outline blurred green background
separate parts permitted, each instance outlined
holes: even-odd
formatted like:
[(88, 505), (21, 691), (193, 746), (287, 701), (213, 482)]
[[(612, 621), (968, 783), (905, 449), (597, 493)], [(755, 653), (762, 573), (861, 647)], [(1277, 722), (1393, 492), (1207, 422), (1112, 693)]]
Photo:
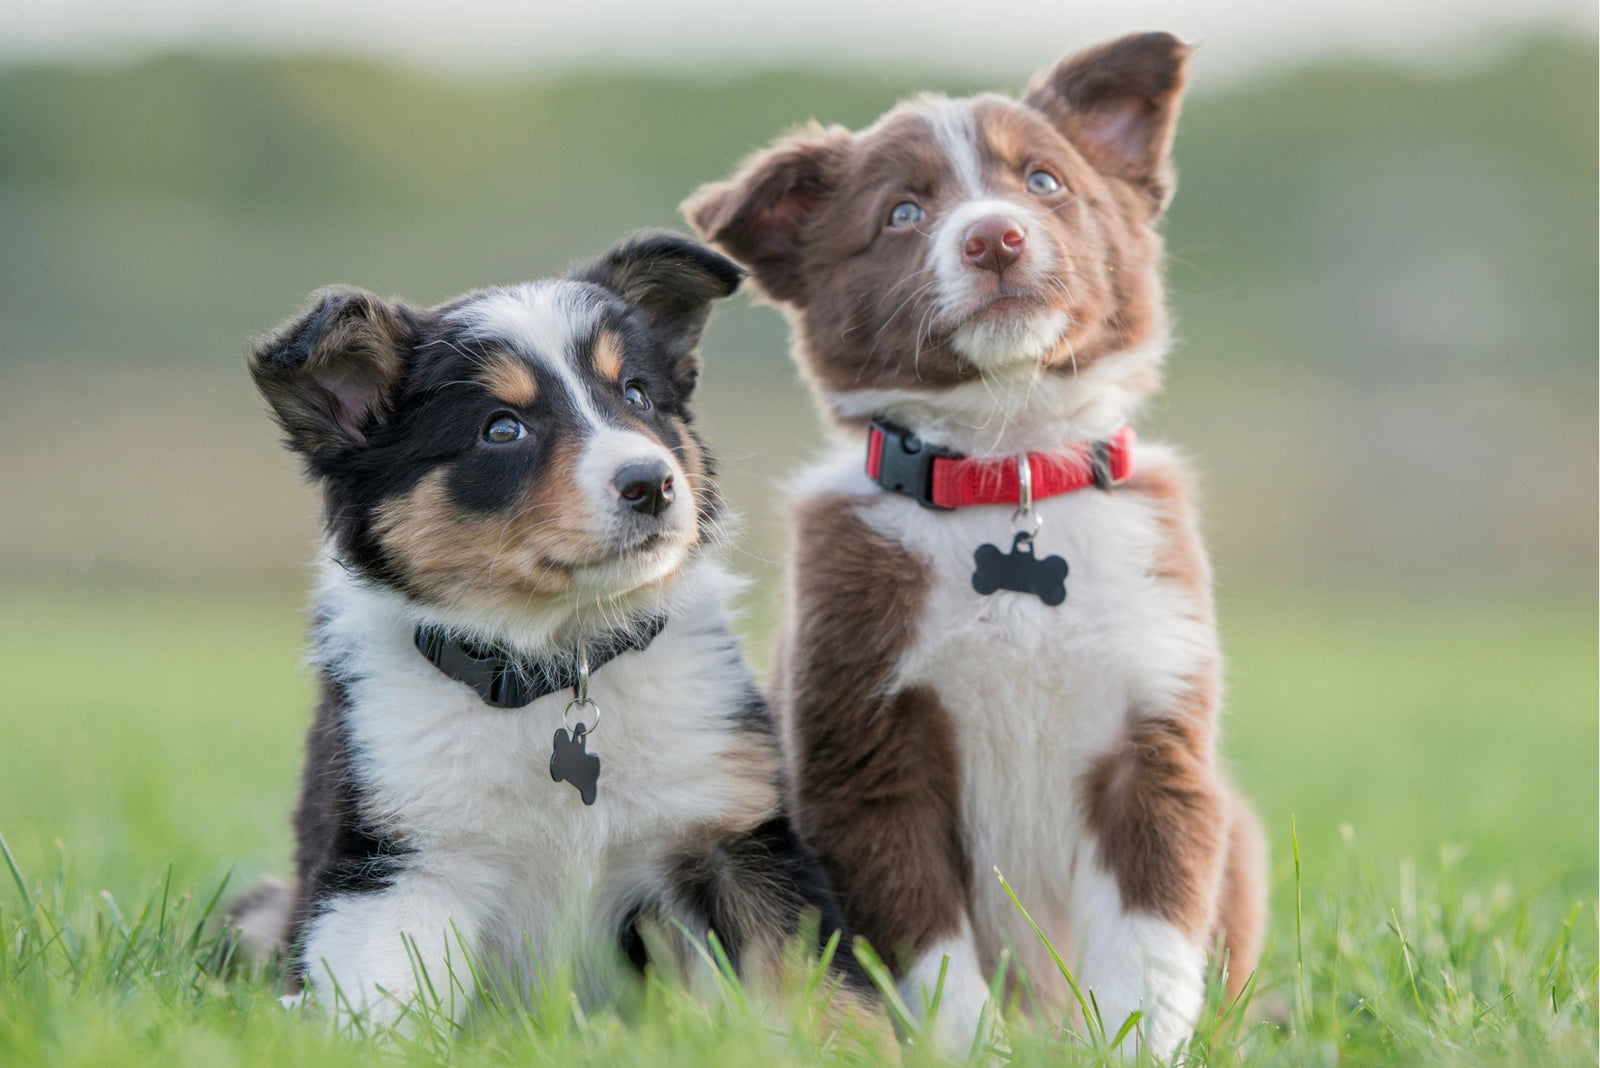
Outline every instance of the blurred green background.
[[(0, 67), (0, 827), (29, 871), (47, 870), (60, 841), (90, 886), (141, 888), (170, 860), (180, 881), (285, 866), (298, 748), (312, 689), (296, 662), (317, 501), (280, 449), (242, 370), (243, 342), (294, 310), (313, 286), (345, 281), (426, 304), (468, 288), (553, 273), (640, 225), (679, 225), (675, 204), (784, 128), (810, 117), (859, 126), (911, 89), (976, 90), (969, 78), (810, 69), (699, 78), (594, 71), (466, 83), (346, 58), (212, 58), (178, 55), (107, 66)], [(1179, 133), (1180, 190), (1166, 226), (1178, 333), (1168, 384), (1140, 431), (1180, 442), (1204, 472), (1231, 685), (1224, 751), (1271, 828), (1281, 906), (1294, 817), (1312, 869), (1352, 833), (1385, 874), (1450, 857), (1487, 884), (1504, 877), (1593, 897), (1597, 847), (1596, 406), (1596, 49), (1589, 39), (1527, 37), (1469, 62), (1425, 68), (1332, 59), (1195, 90)], [(777, 313), (736, 297), (709, 331), (700, 412), (748, 531), (732, 559), (758, 580), (750, 597), (750, 650), (762, 658), (782, 550), (781, 483), (822, 440)]]

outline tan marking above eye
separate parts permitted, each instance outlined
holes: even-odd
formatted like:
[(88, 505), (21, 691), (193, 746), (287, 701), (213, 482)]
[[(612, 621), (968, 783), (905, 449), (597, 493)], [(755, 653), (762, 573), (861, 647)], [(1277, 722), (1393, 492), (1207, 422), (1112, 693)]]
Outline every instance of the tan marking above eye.
[(596, 369), (601, 376), (615, 383), (620, 377), (625, 353), (621, 337), (610, 331), (602, 331), (596, 341), (594, 348), (594, 360)]
[(531, 367), (522, 360), (507, 355), (495, 355), (488, 360), (481, 373), (481, 380), (498, 399), (513, 407), (526, 408), (532, 405), (538, 394), (537, 382)]

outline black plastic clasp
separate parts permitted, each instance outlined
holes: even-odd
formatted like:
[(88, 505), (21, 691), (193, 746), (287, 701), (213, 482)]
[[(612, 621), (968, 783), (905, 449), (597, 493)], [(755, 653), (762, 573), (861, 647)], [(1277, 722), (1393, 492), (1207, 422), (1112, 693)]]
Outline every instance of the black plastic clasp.
[(933, 466), (935, 458), (959, 459), (962, 454), (944, 447), (929, 444), (910, 431), (876, 417), (871, 426), (881, 434), (882, 442), (876, 480), (884, 489), (910, 497), (924, 507), (936, 510), (952, 510), (935, 503), (932, 498)]

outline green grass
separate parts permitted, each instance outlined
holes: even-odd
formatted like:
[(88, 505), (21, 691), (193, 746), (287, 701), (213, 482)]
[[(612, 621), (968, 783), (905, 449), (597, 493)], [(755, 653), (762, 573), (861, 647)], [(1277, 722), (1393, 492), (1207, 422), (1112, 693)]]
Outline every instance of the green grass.
[[(1225, 598), (1222, 617), (1231, 660), (1226, 757), (1261, 809), (1273, 842), (1274, 909), (1268, 953), (1249, 1004), (1208, 1025), (1187, 1057), (1190, 1064), (1594, 1064), (1597, 1038), (1595, 621), (1591, 602), (1451, 603), (1304, 594), (1300, 600)], [(433, 1018), (411, 1035), (333, 1036), (326, 1027), (282, 1010), (268, 981), (226, 973), (207, 910), (232, 870), (232, 887), (288, 864), (288, 813), (311, 684), (295, 665), (300, 621), (293, 603), (195, 597), (20, 597), (0, 605), (0, 824), (14, 869), (0, 872), (0, 1064), (335, 1064), (369, 1055), (407, 1063), (802, 1064), (857, 1056), (805, 1028), (782, 1034), (777, 1019), (732, 991), (709, 1006), (660, 981), (613, 1006), (581, 1012), (558, 979), (531, 1012), (491, 1007), (457, 1035)], [(1015, 1063), (1097, 1062), (1123, 1022), (1105, 1020), (1099, 1032), (1056, 1034), (1022, 1023), (1010, 1030)], [(930, 1060), (915, 1044), (903, 1052), (912, 1065)]]

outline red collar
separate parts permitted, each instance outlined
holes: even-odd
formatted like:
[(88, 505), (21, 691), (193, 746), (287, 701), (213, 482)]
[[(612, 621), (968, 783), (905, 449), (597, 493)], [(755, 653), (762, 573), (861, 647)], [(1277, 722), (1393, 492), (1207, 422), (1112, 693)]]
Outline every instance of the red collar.
[[(870, 424), (866, 465), (867, 474), (885, 489), (911, 497), (927, 508), (946, 510), (979, 505), (1018, 505), (1020, 501), (1019, 457), (971, 457), (943, 447), (928, 444), (909, 431), (879, 418)], [(1108, 439), (1087, 443), (1064, 453), (1027, 453), (1034, 501), (1093, 486), (1106, 490), (1125, 481), (1132, 473), (1132, 448), (1137, 435), (1126, 425)]]

